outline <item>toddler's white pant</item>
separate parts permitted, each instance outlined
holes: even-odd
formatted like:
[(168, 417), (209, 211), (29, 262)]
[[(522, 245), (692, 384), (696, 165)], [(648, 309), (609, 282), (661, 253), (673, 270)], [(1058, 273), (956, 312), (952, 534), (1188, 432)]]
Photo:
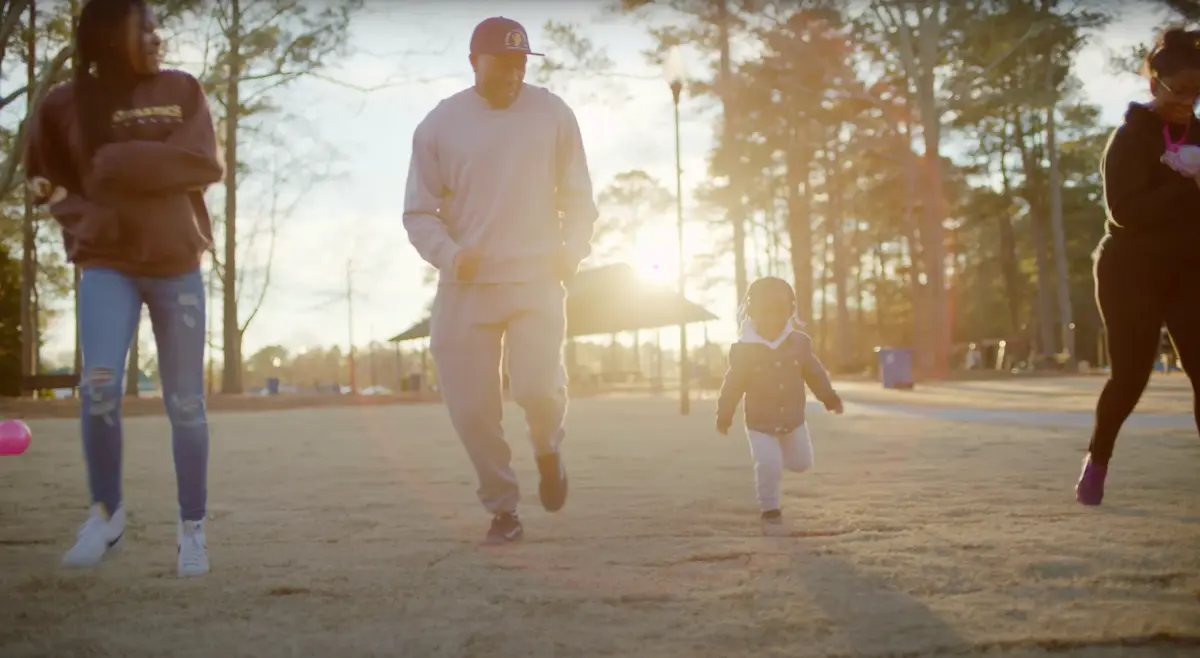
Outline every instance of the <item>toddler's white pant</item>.
[(755, 463), (755, 476), (758, 502), (763, 511), (780, 509), (780, 487), (783, 469), (795, 472), (802, 472), (812, 468), (814, 461), (811, 439), (806, 425), (802, 425), (791, 433), (783, 435), (775, 435), (748, 430), (748, 438), (752, 455)]

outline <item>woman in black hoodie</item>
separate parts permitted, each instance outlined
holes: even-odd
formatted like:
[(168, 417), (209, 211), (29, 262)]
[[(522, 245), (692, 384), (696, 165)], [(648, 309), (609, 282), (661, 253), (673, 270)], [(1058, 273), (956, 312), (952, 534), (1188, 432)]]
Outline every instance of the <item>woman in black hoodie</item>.
[(1107, 332), (1112, 372), (1098, 401), (1093, 435), (1076, 489), (1078, 503), (1098, 506), (1103, 499), (1104, 483), (1117, 434), (1137, 404), (1149, 380), (1159, 348), (1161, 330), (1165, 323), (1187, 375), (1200, 374), (1200, 265), (1195, 259), (1200, 250), (1200, 183), (1185, 167), (1183, 172), (1164, 162), (1164, 155), (1200, 143), (1200, 125), (1195, 117), (1195, 107), (1200, 97), (1200, 32), (1173, 28), (1164, 32), (1146, 58), (1143, 73), (1149, 80), (1153, 99), (1147, 104), (1131, 104), (1120, 127), (1112, 134), (1102, 161), (1107, 218), (1106, 233), (1097, 250), (1094, 269), (1097, 301)]

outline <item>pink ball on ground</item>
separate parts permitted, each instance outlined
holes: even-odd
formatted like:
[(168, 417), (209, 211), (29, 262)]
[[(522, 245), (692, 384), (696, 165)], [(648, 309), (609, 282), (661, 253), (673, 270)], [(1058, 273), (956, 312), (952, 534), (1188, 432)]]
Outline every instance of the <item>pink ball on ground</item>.
[(0, 422), (0, 456), (24, 454), (31, 442), (31, 430), (23, 421), (14, 419)]

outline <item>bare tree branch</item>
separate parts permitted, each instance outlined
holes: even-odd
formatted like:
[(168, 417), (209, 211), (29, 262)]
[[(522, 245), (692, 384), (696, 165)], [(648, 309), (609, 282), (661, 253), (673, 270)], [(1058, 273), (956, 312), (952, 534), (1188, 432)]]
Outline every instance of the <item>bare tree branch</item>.
[[(278, 216), (279, 211), (278, 204), (282, 181), (276, 168), (272, 189), (271, 206), (268, 216), (270, 223), (268, 231), (269, 239), (263, 281), (259, 289), (257, 297), (252, 307), (243, 322), (239, 327), (239, 331), (244, 333), (262, 308), (270, 285), (274, 252), (277, 238)], [(297, 196), (302, 197), (306, 195), (306, 190)], [(239, 310), (241, 305), (239, 301)]]
[[(268, 240), (262, 271), (262, 279), (253, 303), (238, 330), (245, 332), (262, 308), (271, 285), (274, 257), (281, 220), (294, 214), (296, 210), (320, 183), (334, 178), (329, 171), (332, 158), (314, 158), (308, 153), (293, 152), (283, 137), (276, 132), (273, 137), (274, 150), (271, 160), (270, 203), (264, 218), (268, 224), (265, 230)], [(251, 250), (255, 237), (259, 232), (255, 231), (246, 244), (247, 251)], [(297, 190), (295, 196), (284, 202), (284, 193), (289, 190)], [(317, 162), (326, 163), (324, 167), (312, 166)], [(285, 153), (291, 154), (285, 160), (279, 157)], [(239, 286), (238, 294), (240, 299), (244, 288)]]
[(0, 99), (0, 110), (2, 110), (10, 104), (18, 99), (22, 96), (25, 95), (28, 89), (28, 85), (24, 85)]
[(5, 2), (6, 10), (2, 24), (0, 24), (0, 53), (7, 52), (9, 44), (13, 35), (20, 23), (21, 17), (29, 5), (29, 0), (14, 0), (11, 2)]
[[(980, 80), (987, 77), (994, 69), (1020, 50), (1028, 40), (1039, 35), (1047, 27), (1042, 23), (1032, 23), (1024, 34), (1013, 43), (1009, 48), (999, 55), (980, 70), (977, 75), (967, 78), (960, 79), (952, 88), (950, 93), (952, 97), (959, 97)], [(942, 115), (947, 111), (943, 110)]]
[(258, 89), (253, 93), (248, 95), (242, 100), (242, 104), (247, 107), (255, 105), (257, 100), (280, 88), (284, 87), (298, 79), (312, 74), (310, 71), (299, 71), (286, 73), (278, 72), (274, 72), (258, 76), (244, 77), (240, 79), (241, 83), (258, 80), (272, 79), (271, 83)]
[(21, 122), (5, 160), (0, 171), (0, 198), (5, 198), (12, 192), (18, 168), (23, 157), (25, 140), (28, 122), (28, 117), (45, 96), (57, 75), (63, 68), (74, 52), (73, 46), (66, 46), (49, 62), (45, 64), (34, 88), (32, 102), (27, 110), (26, 119)]
[(367, 93), (406, 86), (431, 84), (463, 77), (459, 74), (448, 74), (417, 78), (407, 78), (396, 80), (389, 80), (374, 85), (366, 86), (359, 85), (335, 78), (329, 75), (313, 72), (308, 72), (307, 76), (330, 84), (362, 93)]

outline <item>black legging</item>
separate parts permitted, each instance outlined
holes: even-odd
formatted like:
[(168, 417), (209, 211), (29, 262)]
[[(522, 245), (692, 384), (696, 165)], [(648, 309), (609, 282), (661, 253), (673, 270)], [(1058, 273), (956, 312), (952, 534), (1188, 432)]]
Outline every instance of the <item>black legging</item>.
[(1132, 254), (1126, 246), (1109, 243), (1102, 250), (1094, 268), (1097, 301), (1107, 333), (1112, 372), (1098, 400), (1094, 428), (1089, 450), (1094, 462), (1103, 465), (1109, 462), (1119, 430), (1136, 406), (1147, 384), (1160, 350), (1162, 328), (1165, 323), (1184, 370), (1192, 381), (1195, 413), (1200, 428), (1200, 400), (1196, 393), (1196, 375), (1200, 375), (1200, 263), (1191, 258), (1164, 253), (1155, 258), (1143, 252)]

